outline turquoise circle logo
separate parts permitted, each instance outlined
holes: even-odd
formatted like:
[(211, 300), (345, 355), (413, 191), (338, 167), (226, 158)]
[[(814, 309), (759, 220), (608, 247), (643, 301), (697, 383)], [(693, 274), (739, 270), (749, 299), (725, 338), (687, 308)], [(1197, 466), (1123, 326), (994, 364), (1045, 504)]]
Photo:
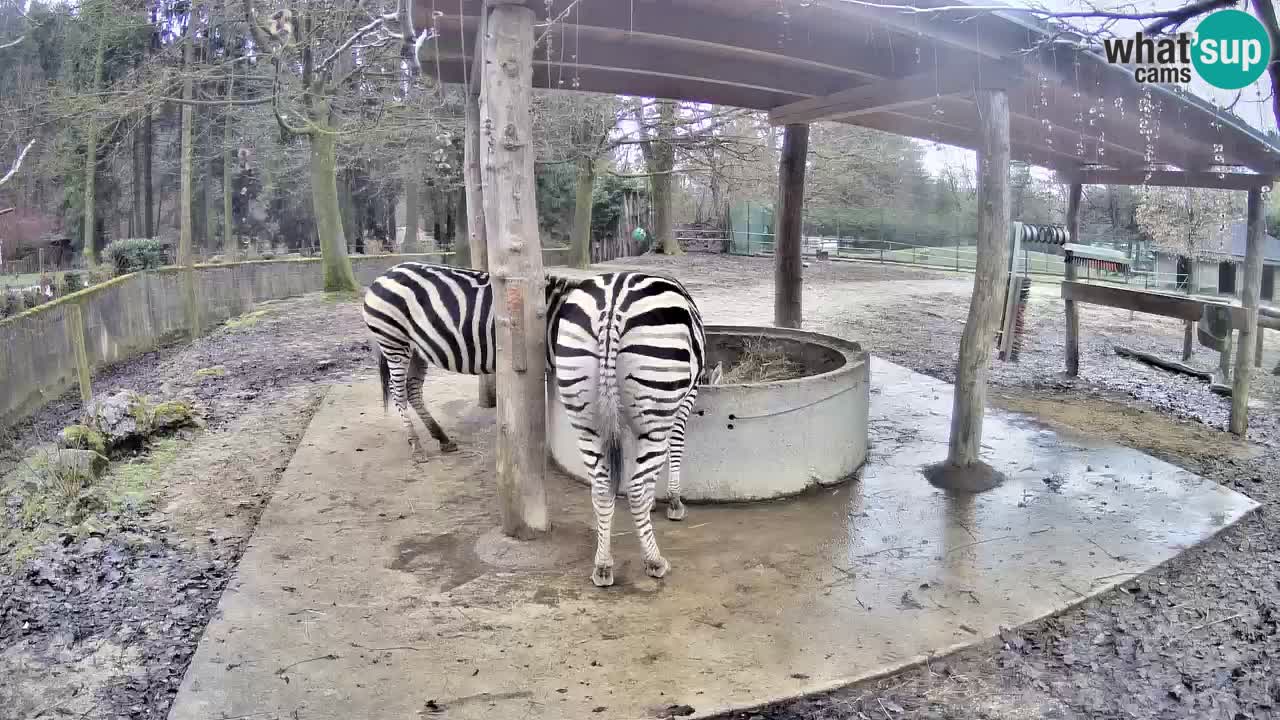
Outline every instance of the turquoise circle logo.
[(1221, 89), (1232, 90), (1243, 88), (1257, 81), (1265, 71), (1271, 59), (1273, 50), (1268, 34), (1260, 21), (1249, 13), (1238, 10), (1222, 10), (1210, 14), (1203, 19), (1197, 28), (1192, 61), (1199, 75), (1209, 84)]

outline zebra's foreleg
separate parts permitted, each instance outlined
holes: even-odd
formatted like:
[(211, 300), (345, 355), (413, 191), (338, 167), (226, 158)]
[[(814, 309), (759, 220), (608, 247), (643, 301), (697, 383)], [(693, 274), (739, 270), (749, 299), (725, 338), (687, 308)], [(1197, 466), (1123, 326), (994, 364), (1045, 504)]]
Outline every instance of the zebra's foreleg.
[(428, 411), (423, 398), (424, 379), (427, 367), (426, 363), (415, 353), (409, 364), (407, 376), (407, 389), (409, 402), (425, 425), (432, 436), (439, 444), (441, 453), (451, 453), (457, 451), (457, 446), (434, 419)]
[(675, 414), (673, 426), (669, 437), (668, 452), (668, 503), (666, 515), (669, 520), (680, 521), (686, 519), (687, 511), (682, 501), (681, 472), (686, 424), (697, 396), (698, 390), (696, 384), (679, 405)]
[(660, 555), (650, 514), (653, 504), (656, 478), (664, 463), (666, 438), (652, 431), (637, 437), (635, 471), (626, 486), (626, 494), (641, 545), (647, 574), (660, 579), (670, 570), (670, 563)]
[(411, 453), (415, 457), (419, 457), (421, 453), (419, 437), (408, 412), (407, 403), (407, 375), (410, 371), (411, 363), (409, 357), (405, 355), (388, 353), (384, 350), (383, 354), (387, 365), (389, 392), (399, 414), (405, 426)]

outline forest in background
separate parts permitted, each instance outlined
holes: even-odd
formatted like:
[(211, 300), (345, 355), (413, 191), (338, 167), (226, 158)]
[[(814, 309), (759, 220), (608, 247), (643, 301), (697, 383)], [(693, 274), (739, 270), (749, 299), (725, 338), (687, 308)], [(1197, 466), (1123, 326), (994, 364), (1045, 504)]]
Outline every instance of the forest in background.
[[(68, 238), (78, 265), (93, 265), (117, 239), (154, 238), (193, 258), (237, 258), (284, 252), (465, 249), (465, 199), (462, 188), (465, 88), (440, 85), (432, 76), (429, 27), (413, 46), (422, 64), (405, 59), (409, 38), (395, 12), (379, 15), (361, 3), (311, 2), (293, 6), (244, 0), (83, 0), (78, 3), (0, 0), (0, 174), (29, 146), (22, 165), (0, 189), (0, 236), (0, 260), (12, 261), (59, 238)], [(648, 198), (655, 247), (675, 252), (673, 226), (688, 223), (724, 227), (729, 208), (741, 202), (773, 203), (782, 129), (770, 127), (764, 114), (734, 108), (544, 90), (535, 94), (536, 187), (544, 245), (585, 245), (616, 233), (626, 191), (642, 191)], [(932, 245), (971, 244), (975, 229), (975, 186), (971, 161), (926, 167), (927, 143), (851, 126), (820, 122), (812, 130), (806, 197), (806, 233)], [(1143, 203), (1164, 208), (1177, 200), (1165, 191), (1091, 187), (1085, 195), (1085, 240), (1136, 252), (1179, 231), (1155, 226), (1170, 213), (1140, 212)], [(1013, 165), (1013, 218), (1029, 222), (1062, 222), (1064, 189), (1022, 163)], [(1226, 220), (1236, 201), (1212, 195), (1187, 199), (1189, 214)]]

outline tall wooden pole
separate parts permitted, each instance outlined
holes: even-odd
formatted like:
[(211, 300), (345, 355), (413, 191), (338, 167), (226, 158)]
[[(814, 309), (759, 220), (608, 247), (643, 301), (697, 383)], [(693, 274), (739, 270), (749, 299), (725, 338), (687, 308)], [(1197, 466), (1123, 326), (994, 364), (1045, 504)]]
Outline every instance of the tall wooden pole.
[[(1065, 300), (1066, 331), (1065, 342), (1065, 372), (1070, 377), (1077, 377), (1079, 373), (1079, 348), (1078, 344), (1079, 324), (1078, 308), (1073, 300)], [(1071, 183), (1069, 190), (1066, 224), (1070, 243), (1080, 244), (1080, 212), (1083, 186), (1079, 183)], [(1076, 266), (1070, 262), (1065, 262), (1064, 280), (1074, 281), (1076, 277)]]
[(498, 394), (497, 401), (497, 475), (503, 530), (509, 536), (526, 539), (550, 529), (544, 486), (545, 458), (545, 280), (536, 214), (531, 109), (535, 11), (507, 0), (490, 0), (483, 46), (483, 77), (479, 108), (484, 201), (485, 231), (495, 295)]
[[(465, 108), (464, 181), (467, 215), (467, 225), (471, 267), (478, 270), (489, 270), (486, 225), (486, 220), (481, 177), (480, 124), (480, 95), (483, 78), (479, 68), (483, 67), (482, 50), (485, 37), (483, 15), (476, 37), (470, 86)], [(479, 378), (478, 405), (483, 408), (492, 408), (496, 406), (496, 375), (481, 374)]]
[(785, 129), (779, 168), (778, 208), (775, 232), (775, 326), (798, 328), (802, 325), (802, 215), (809, 130), (808, 124), (788, 124)]
[(1009, 182), (1010, 138), (1008, 95), (1004, 89), (979, 89), (976, 94), (980, 139), (977, 155), (978, 177), (977, 255), (974, 288), (966, 324), (961, 340), (949, 444), (948, 463), (953, 466), (973, 465), (979, 462), (987, 377), (996, 324), (999, 320), (1000, 308), (997, 291), (1004, 286), (1003, 276), (1007, 269), (1011, 199)]
[(1264, 228), (1264, 217), (1263, 196), (1260, 189), (1251, 189), (1248, 194), (1247, 227), (1247, 241), (1241, 298), (1245, 317), (1243, 326), (1239, 328), (1239, 342), (1233, 380), (1229, 428), (1232, 433), (1241, 436), (1246, 436), (1248, 426), (1247, 407), (1255, 334), (1259, 332), (1258, 323), (1262, 271)]

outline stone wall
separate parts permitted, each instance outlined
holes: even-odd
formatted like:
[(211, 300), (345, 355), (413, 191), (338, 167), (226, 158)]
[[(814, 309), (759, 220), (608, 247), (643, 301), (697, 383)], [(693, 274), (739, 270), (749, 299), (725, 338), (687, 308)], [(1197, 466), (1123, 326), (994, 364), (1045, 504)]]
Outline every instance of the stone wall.
[[(189, 332), (183, 289), (183, 271), (175, 267), (126, 275), (41, 306), (0, 322), (0, 427), (13, 424), (78, 385), (86, 400), (90, 392), (90, 378), (94, 370), (130, 359)], [(256, 303), (323, 290), (322, 266), (318, 257), (196, 266), (194, 270), (199, 324), (202, 331), (250, 311)], [(404, 255), (356, 256), (351, 259), (357, 281), (364, 286), (398, 262), (409, 260), (448, 263), (451, 253)], [(545, 266), (564, 265), (567, 248), (544, 249)]]

